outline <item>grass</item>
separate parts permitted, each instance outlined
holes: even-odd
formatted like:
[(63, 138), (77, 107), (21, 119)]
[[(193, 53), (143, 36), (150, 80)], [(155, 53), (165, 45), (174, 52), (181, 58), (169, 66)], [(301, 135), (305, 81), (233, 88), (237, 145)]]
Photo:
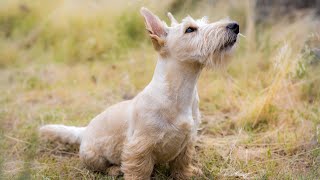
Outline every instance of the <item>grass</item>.
[[(291, 19), (284, 17), (271, 24), (254, 24), (250, 4), (233, 1), (228, 5), (222, 3), (212, 4), (202, 1), (195, 4), (191, 1), (180, 7), (178, 0), (174, 5), (167, 1), (161, 6), (148, 2), (128, 3), (124, 1), (95, 3), (67, 1), (41, 1), (41, 3), (28, 0), (5, 0), (0, 2), (0, 141), (0, 172), (3, 179), (113, 179), (105, 175), (91, 172), (81, 165), (76, 150), (68, 151), (63, 147), (43, 143), (39, 141), (37, 131), (39, 126), (50, 123), (60, 123), (70, 125), (85, 125), (96, 115), (111, 104), (133, 97), (151, 80), (155, 63), (156, 55), (148, 39), (138, 10), (141, 5), (149, 6), (163, 18), (167, 9), (174, 10), (178, 18), (189, 14), (199, 17), (206, 14), (212, 21), (228, 16), (240, 23), (242, 32), (246, 37), (241, 37), (238, 48), (230, 65), (225, 71), (203, 71), (198, 86), (201, 101), (202, 121), (197, 158), (206, 178), (211, 179), (317, 179), (320, 175), (320, 90), (320, 61), (314, 50), (320, 44), (319, 22), (309, 14)], [(155, 169), (155, 179), (167, 179), (169, 174), (167, 166), (161, 166)]]

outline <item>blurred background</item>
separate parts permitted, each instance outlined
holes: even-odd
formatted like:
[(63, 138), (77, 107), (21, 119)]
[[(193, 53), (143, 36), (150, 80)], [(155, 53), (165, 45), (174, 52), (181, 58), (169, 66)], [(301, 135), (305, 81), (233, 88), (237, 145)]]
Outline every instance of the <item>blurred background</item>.
[[(200, 137), (197, 147), (197, 163), (205, 174), (199, 179), (316, 179), (320, 177), (320, 29), (320, 0), (173, 0), (151, 1), (137, 0), (130, 1), (118, 0), (55, 0), (0, 0), (0, 178), (9, 179), (111, 179), (106, 175), (90, 172), (81, 165), (77, 153), (77, 148), (43, 143), (39, 140), (37, 130), (42, 125), (51, 123), (84, 126), (96, 115), (108, 106), (120, 101), (134, 97), (151, 80), (157, 56), (148, 38), (139, 10), (141, 6), (147, 7), (165, 21), (169, 22), (165, 12), (170, 11), (179, 21), (188, 14), (197, 19), (207, 15), (211, 22), (228, 17), (240, 23), (240, 31), (244, 36), (239, 37), (238, 47), (231, 63), (225, 70), (206, 70), (202, 73), (198, 85), (202, 115), (202, 124), (199, 133)], [(168, 167), (163, 165), (155, 169), (154, 179), (169, 179)]]

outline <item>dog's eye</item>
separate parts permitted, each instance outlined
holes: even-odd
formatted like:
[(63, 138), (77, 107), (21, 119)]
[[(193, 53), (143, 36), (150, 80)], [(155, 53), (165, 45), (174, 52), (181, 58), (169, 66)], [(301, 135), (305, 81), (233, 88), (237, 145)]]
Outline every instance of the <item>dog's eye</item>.
[(188, 27), (185, 32), (186, 33), (191, 33), (197, 30), (196, 28), (192, 27)]

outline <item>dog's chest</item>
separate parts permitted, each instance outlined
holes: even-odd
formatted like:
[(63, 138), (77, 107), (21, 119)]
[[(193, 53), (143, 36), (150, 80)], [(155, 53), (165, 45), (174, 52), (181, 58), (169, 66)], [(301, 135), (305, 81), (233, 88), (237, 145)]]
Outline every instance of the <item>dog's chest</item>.
[(185, 118), (177, 120), (177, 122), (171, 125), (167, 125), (165, 129), (164, 128), (160, 134), (159, 134), (155, 149), (154, 150), (157, 163), (163, 163), (171, 161), (178, 156), (179, 153), (184, 149), (186, 145), (190, 140), (192, 135), (192, 131), (194, 124), (193, 119), (184, 117)]

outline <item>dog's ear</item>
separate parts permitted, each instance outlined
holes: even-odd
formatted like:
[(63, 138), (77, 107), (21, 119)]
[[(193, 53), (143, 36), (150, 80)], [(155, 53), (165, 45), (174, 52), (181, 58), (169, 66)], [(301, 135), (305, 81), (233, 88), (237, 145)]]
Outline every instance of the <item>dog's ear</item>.
[(168, 12), (167, 15), (171, 22), (171, 26), (175, 26), (179, 24), (178, 22), (170, 12)]
[(145, 20), (145, 24), (146, 28), (148, 31), (155, 49), (158, 51), (160, 51), (160, 50), (164, 45), (165, 40), (164, 40), (167, 33), (165, 29), (165, 25), (159, 18), (146, 8), (142, 7), (140, 11), (141, 15), (143, 16)]

